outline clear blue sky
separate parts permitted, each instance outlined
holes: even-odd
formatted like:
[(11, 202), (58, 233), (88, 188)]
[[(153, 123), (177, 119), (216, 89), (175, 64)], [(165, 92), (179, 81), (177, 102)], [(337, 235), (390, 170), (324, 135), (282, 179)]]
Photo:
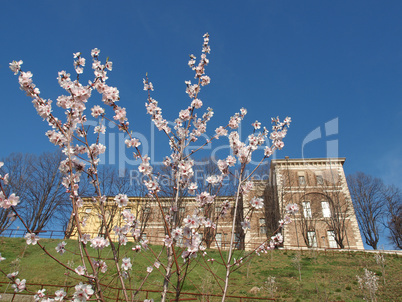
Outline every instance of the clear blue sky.
[[(1, 104), (1, 119), (2, 123), (0, 157), (16, 152), (31, 152), (38, 153), (54, 149), (43, 133), (49, 128), (35, 113), (30, 101), (18, 88), (17, 80), (8, 67), (9, 62), (20, 59), (24, 61), (23, 68), (32, 72), (43, 97), (55, 100), (63, 92), (56, 82), (57, 72), (64, 69), (72, 73), (73, 52), (81, 51), (89, 63), (91, 48), (99, 47), (103, 60), (108, 56), (114, 64), (114, 70), (109, 73), (109, 84), (119, 87), (122, 106), (126, 106), (131, 124), (136, 131), (149, 138), (150, 123), (144, 107), (146, 96), (143, 90), (142, 79), (147, 71), (155, 87), (154, 95), (163, 109), (165, 118), (173, 121), (179, 110), (187, 106), (188, 99), (184, 92), (184, 81), (193, 78), (193, 72), (187, 67), (188, 55), (192, 53), (199, 57), (203, 33), (208, 32), (211, 36), (211, 54), (207, 73), (211, 78), (211, 84), (200, 94), (204, 104), (216, 109), (212, 128), (226, 122), (230, 116), (244, 105), (249, 111), (245, 124), (249, 125), (257, 119), (268, 125), (270, 116), (291, 116), (293, 121), (285, 142), (285, 148), (277, 157), (301, 158), (303, 141), (309, 133), (318, 127), (322, 130), (320, 138), (304, 146), (304, 157), (326, 157), (326, 141), (337, 140), (339, 147), (339, 156), (346, 157), (345, 170), (347, 174), (360, 171), (380, 177), (387, 183), (402, 186), (402, 151), (402, 1), (270, 1), (69, 1), (3, 1), (0, 16), (1, 45), (0, 52)], [(329, 137), (325, 135), (325, 123), (338, 118), (339, 129)]]

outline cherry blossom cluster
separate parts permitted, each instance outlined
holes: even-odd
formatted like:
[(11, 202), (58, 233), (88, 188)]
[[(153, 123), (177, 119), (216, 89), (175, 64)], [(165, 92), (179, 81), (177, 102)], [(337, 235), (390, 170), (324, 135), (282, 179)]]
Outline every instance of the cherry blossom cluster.
[(94, 263), (95, 268), (99, 268), (100, 272), (105, 273), (106, 273), (107, 269), (107, 265), (105, 261), (101, 260), (95, 260)]
[(290, 203), (292, 204), (287, 204), (285, 209), (287, 214), (292, 215), (294, 215), (298, 213), (299, 209), (299, 208), (298, 204), (294, 203)]
[(7, 274), (7, 278), (8, 278), (13, 282), (12, 287), (13, 288), (15, 292), (21, 292), (25, 290), (26, 286), (26, 279), (21, 280), (18, 278), (16, 278), (19, 272), (17, 271)]
[(268, 242), (265, 242), (258, 247), (255, 251), (256, 254), (259, 255), (262, 253), (267, 253), (268, 249), (269, 250), (275, 249), (276, 246), (280, 246), (283, 242), (283, 237), (281, 233), (278, 233), (273, 236), (272, 236)]
[(79, 284), (75, 286), (75, 291), (73, 295), (74, 301), (86, 301), (94, 294), (94, 290), (93, 290), (91, 285), (87, 284), (79, 283)]

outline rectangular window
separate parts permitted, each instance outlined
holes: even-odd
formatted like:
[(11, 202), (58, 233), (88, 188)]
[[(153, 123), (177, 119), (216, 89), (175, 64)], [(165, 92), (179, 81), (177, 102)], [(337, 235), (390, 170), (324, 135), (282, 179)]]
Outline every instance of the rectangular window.
[(216, 245), (217, 247), (221, 247), (222, 241), (222, 233), (216, 233), (216, 239), (215, 237), (216, 241)]
[(317, 243), (315, 231), (308, 231), (307, 233), (308, 237), (309, 247), (317, 247)]
[(324, 183), (322, 174), (317, 174), (316, 177), (317, 185), (323, 185)]
[(300, 187), (301, 186), (302, 186), (306, 185), (305, 176), (303, 175), (299, 175), (298, 178)]
[(170, 212), (170, 207), (164, 207), (162, 208), (163, 210), (164, 215), (168, 215)]
[(180, 207), (179, 209), (179, 213), (182, 214), (186, 213), (185, 212), (185, 207)]
[(147, 206), (143, 208), (144, 213), (150, 213), (151, 211), (151, 207), (149, 206)]
[(338, 247), (337, 243), (335, 239), (335, 235), (334, 231), (328, 230), (330, 231), (327, 231), (328, 242), (329, 244), (329, 248), (338, 248)]
[(259, 221), (259, 226), (261, 236), (262, 234), (266, 234), (267, 232), (267, 230), (265, 222), (265, 218), (260, 218)]
[(145, 242), (143, 241), (147, 240), (147, 234), (146, 233), (142, 233), (141, 238), (141, 242)]
[(237, 233), (235, 233), (235, 240), (234, 245), (236, 249), (240, 249), (241, 239), (239, 234)]
[(322, 211), (323, 215), (324, 218), (328, 218), (331, 217), (331, 212), (330, 208), (329, 203), (328, 201), (322, 201), (321, 203), (322, 207)]
[(310, 203), (311, 202), (303, 202), (302, 205), (303, 205), (303, 209), (304, 217), (307, 218), (311, 218), (312, 216), (311, 208)]

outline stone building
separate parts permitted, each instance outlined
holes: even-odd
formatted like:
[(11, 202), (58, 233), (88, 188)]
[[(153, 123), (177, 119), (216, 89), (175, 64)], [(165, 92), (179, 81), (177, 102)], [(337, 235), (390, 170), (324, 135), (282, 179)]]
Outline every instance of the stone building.
[(285, 226), (283, 232), (285, 248), (298, 247), (364, 249), (362, 240), (343, 168), (346, 158), (289, 159), (288, 156), (284, 159), (272, 160), (270, 170), (270, 179), (267, 187), (275, 196), (279, 211), (276, 215), (283, 216), (287, 204), (296, 203), (299, 207), (299, 212), (293, 218), (293, 222)]
[[(241, 199), (239, 208), (238, 221), (246, 219), (250, 222), (251, 227), (245, 233), (238, 222), (235, 229), (235, 243), (236, 248), (254, 249), (267, 240), (277, 231), (278, 221), (284, 217), (286, 204), (295, 203), (299, 205), (299, 213), (293, 216), (292, 223), (286, 225), (281, 231), (284, 238), (283, 248), (339, 248), (364, 249), (361, 237), (343, 170), (344, 158), (308, 159), (292, 159), (286, 158), (282, 160), (271, 160), (269, 181), (253, 180), (254, 187), (252, 191)], [(84, 199), (84, 204), (80, 209), (79, 218), (82, 222), (82, 232), (97, 236), (105, 233), (105, 228), (112, 230), (115, 225), (122, 225), (122, 212), (127, 209), (137, 217), (141, 234), (140, 240), (147, 240), (152, 244), (161, 244), (166, 235), (161, 210), (166, 215), (175, 215), (176, 221), (181, 221), (188, 215), (192, 215), (199, 205), (193, 197), (181, 197), (177, 209), (172, 210), (172, 198), (160, 197), (160, 204), (155, 200), (144, 197), (130, 197), (127, 206), (120, 208), (116, 206), (113, 197), (109, 197), (105, 205), (105, 209), (107, 225), (101, 225), (99, 216), (100, 209), (95, 207), (90, 199)], [(204, 237), (204, 245), (213, 248), (219, 247), (225, 249), (229, 248), (232, 223), (234, 196), (218, 196), (206, 216), (216, 223), (216, 227), (200, 230)], [(264, 198), (264, 208), (251, 211), (250, 201), (253, 197)], [(227, 201), (232, 205), (230, 210), (224, 217), (216, 218), (222, 210), (222, 204)], [(72, 238), (77, 237), (76, 228), (72, 227)], [(117, 242), (118, 237), (113, 230), (111, 232)]]

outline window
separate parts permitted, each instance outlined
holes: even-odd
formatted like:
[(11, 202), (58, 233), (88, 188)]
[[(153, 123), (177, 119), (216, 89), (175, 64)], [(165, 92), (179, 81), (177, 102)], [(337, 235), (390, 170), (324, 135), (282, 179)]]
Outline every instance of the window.
[(304, 217), (307, 218), (311, 218), (312, 216), (311, 208), (310, 203), (311, 202), (303, 202), (302, 205), (303, 205), (303, 209)]
[(265, 218), (260, 218), (259, 220), (259, 224), (260, 234), (266, 234), (267, 232), (267, 230), (265, 222)]
[(179, 209), (179, 213), (183, 215), (184, 213), (185, 215), (185, 207), (180, 207)]
[(222, 208), (217, 206), (215, 208), (215, 215), (219, 215), (221, 212)]
[(324, 218), (328, 218), (331, 217), (331, 212), (330, 208), (329, 203), (328, 201), (322, 201), (321, 203), (322, 207), (322, 211), (323, 215)]
[(222, 233), (217, 233), (215, 238), (216, 242), (216, 246), (219, 247), (221, 247), (222, 241)]
[(338, 248), (338, 247), (337, 243), (335, 239), (335, 235), (334, 231), (328, 230), (327, 233), (328, 240), (329, 246), (329, 248)]
[(146, 206), (143, 208), (143, 212), (146, 213), (150, 213), (151, 211), (151, 207), (150, 206)]
[(316, 177), (317, 185), (323, 185), (324, 183), (322, 174), (317, 174)]
[(164, 207), (162, 208), (163, 210), (164, 215), (166, 215), (170, 214), (170, 208), (168, 207)]
[(305, 176), (303, 175), (299, 175), (298, 178), (300, 187), (301, 186), (302, 186), (306, 185)]
[(147, 234), (146, 233), (142, 233), (141, 237), (141, 241), (139, 242), (143, 242), (147, 240)]
[(241, 239), (240, 234), (236, 233), (235, 234), (235, 240), (234, 245), (236, 249), (240, 249), (241, 243)]
[(309, 231), (307, 232), (308, 238), (309, 247), (317, 247), (317, 243), (315, 231)]

